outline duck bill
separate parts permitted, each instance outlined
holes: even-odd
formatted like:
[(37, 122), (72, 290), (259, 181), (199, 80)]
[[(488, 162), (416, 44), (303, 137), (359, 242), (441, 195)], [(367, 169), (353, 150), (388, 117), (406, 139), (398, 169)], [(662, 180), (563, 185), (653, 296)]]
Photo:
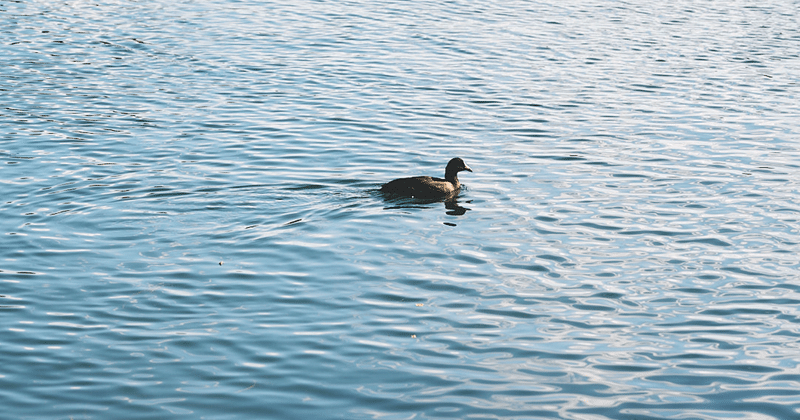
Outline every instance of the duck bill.
[(471, 172), (473, 172), (473, 171), (469, 166), (465, 165), (464, 168), (464, 170)]

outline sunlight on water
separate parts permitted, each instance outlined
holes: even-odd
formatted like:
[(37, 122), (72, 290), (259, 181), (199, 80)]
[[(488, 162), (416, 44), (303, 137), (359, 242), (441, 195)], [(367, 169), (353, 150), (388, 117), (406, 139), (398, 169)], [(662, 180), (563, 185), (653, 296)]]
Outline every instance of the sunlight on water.
[[(0, 2), (3, 25), (0, 125), (0, 235), (0, 332), (0, 404), (9, 418), (308, 418), (791, 419), (800, 411), (798, 252), (800, 248), (797, 30), (792, 4), (703, 3), (403, 2), (51, 2)], [(462, 192), (453, 200), (396, 199), (379, 194), (380, 185), (392, 179), (420, 175), (442, 177), (449, 158), (461, 156), (475, 172), (461, 172)]]

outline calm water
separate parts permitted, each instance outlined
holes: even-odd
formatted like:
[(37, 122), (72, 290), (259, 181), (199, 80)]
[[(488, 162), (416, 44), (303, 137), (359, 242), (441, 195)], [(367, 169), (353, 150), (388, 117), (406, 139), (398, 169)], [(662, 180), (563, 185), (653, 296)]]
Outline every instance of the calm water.
[[(12, 419), (656, 419), (792, 419), (800, 416), (800, 30), (797, 1), (446, 1), (24, 1), (0, 1), (0, 417)], [(460, 155), (476, 172), (461, 174), (465, 185), (456, 204), (385, 200), (375, 192), (381, 183), (400, 176), (441, 175), (446, 161)]]

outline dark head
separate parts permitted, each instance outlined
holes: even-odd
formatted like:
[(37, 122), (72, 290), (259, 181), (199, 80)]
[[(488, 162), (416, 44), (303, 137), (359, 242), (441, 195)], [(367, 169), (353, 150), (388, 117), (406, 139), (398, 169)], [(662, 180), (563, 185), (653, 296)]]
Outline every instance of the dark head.
[(472, 169), (460, 158), (457, 157), (450, 160), (447, 165), (445, 171), (445, 179), (451, 180), (456, 178), (457, 173), (461, 171), (467, 171), (472, 172)]

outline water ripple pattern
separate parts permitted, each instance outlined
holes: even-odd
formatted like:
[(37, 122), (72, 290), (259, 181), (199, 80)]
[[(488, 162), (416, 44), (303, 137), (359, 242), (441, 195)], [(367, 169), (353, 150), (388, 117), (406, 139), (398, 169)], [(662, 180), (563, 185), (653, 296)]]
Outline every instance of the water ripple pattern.
[[(0, 403), (4, 418), (27, 419), (250, 419), (791, 419), (800, 417), (800, 88), (798, 3), (783, 1), (760, 2), (466, 1), (94, 1), (0, 1)], [(377, 191), (382, 182), (407, 175), (441, 175), (446, 161), (460, 155), (472, 168), (455, 203), (385, 199)]]

